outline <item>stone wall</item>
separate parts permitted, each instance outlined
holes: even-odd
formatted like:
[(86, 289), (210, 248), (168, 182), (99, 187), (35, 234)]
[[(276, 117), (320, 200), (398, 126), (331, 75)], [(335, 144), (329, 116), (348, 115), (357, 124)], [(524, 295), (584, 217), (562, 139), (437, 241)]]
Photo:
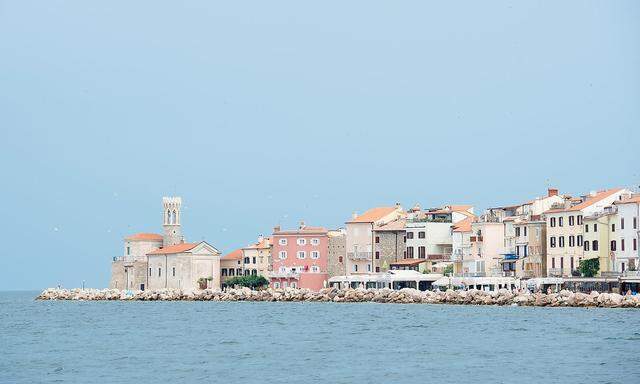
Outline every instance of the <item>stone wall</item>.
[(333, 235), (329, 234), (328, 245), (328, 259), (327, 270), (329, 277), (338, 276), (346, 275), (346, 236), (343, 234), (338, 235), (338, 234)]
[(379, 238), (379, 242), (375, 244), (374, 265), (373, 272), (385, 272), (389, 270), (390, 263), (403, 259), (406, 248), (406, 244), (404, 241), (405, 231), (376, 231), (374, 235)]

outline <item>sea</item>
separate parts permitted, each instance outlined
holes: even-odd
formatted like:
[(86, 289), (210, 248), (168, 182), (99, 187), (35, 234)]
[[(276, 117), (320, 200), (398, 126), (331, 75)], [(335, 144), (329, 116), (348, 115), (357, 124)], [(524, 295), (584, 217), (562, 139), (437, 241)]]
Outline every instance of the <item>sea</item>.
[(377, 383), (640, 383), (640, 309), (502, 307), (411, 304), (268, 302), (118, 302), (34, 301), (37, 292), (0, 292), (0, 383)]

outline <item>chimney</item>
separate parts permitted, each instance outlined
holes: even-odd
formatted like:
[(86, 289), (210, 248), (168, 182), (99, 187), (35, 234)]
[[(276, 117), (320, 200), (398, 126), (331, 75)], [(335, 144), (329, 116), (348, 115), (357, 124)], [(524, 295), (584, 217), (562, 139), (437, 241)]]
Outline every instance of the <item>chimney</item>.
[(355, 210), (352, 214), (352, 219), (356, 219), (358, 216), (357, 212)]
[(557, 196), (558, 194), (558, 189), (554, 188), (548, 188), (548, 197)]
[(402, 211), (402, 208), (400, 202), (396, 202), (395, 204), (396, 210), (401, 211)]
[(258, 243), (261, 243), (264, 239), (264, 237), (261, 233), (258, 237)]
[(304, 221), (301, 221), (299, 226), (299, 230), (300, 228), (301, 230), (305, 228), (306, 226)]
[(273, 227), (273, 232), (276, 233), (276, 232), (280, 232), (281, 228), (280, 225), (277, 225)]

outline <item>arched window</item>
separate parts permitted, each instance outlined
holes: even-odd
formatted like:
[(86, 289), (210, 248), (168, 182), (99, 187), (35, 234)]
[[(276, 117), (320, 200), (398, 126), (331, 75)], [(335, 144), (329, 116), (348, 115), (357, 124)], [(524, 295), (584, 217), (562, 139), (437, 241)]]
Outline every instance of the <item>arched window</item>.
[(171, 224), (171, 214), (170, 210), (168, 210), (166, 216), (165, 223), (167, 224)]
[(592, 250), (594, 251), (598, 251), (598, 242), (597, 240), (593, 240), (592, 243)]
[(172, 224), (177, 224), (177, 213), (175, 209), (173, 212), (173, 220)]

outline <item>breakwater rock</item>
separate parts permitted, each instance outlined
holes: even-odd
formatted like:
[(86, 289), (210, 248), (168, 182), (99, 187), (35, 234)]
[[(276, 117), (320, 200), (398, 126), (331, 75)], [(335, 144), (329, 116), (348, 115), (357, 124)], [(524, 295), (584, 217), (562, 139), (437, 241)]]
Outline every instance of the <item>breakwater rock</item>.
[(572, 292), (565, 290), (552, 294), (521, 292), (513, 292), (505, 289), (489, 292), (476, 290), (462, 291), (420, 291), (408, 288), (396, 291), (388, 289), (344, 289), (328, 288), (315, 292), (309, 290), (296, 288), (253, 290), (246, 288), (219, 290), (200, 290), (191, 292), (169, 289), (138, 291), (125, 291), (113, 289), (55, 289), (51, 288), (43, 291), (36, 300), (77, 300), (108, 301), (118, 300), (145, 301), (267, 301), (292, 302), (296, 301), (315, 302), (342, 302), (346, 303), (365, 302), (388, 303), (404, 303), (491, 305), (541, 306), (560, 307), (581, 307), (640, 308), (640, 295), (622, 295), (614, 293), (601, 293), (593, 291), (589, 294)]

